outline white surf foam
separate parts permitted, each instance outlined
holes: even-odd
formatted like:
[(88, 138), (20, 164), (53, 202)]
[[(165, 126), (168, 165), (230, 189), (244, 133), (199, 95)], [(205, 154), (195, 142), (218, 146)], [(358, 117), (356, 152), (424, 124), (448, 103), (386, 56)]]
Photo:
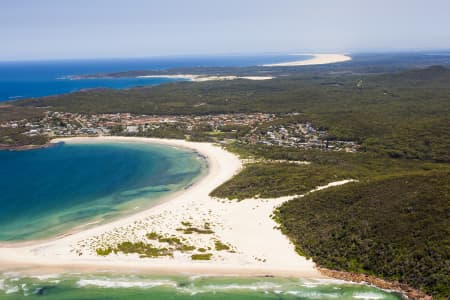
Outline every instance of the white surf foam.
[(80, 287), (94, 286), (106, 288), (150, 288), (160, 286), (167, 286), (176, 287), (177, 285), (175, 282), (168, 280), (140, 281), (117, 280), (111, 279), (81, 279), (77, 282), (77, 286)]
[(316, 279), (314, 280), (302, 280), (301, 283), (302, 286), (308, 288), (313, 288), (322, 285), (331, 285), (348, 284), (349, 282), (337, 279)]
[(8, 286), (7, 288), (6, 286), (5, 292), (6, 294), (10, 294), (19, 292), (19, 286)]
[(339, 296), (335, 294), (330, 294), (318, 292), (310, 291), (299, 291), (295, 290), (297, 291), (288, 291), (283, 294), (286, 294), (291, 295), (302, 298), (315, 299), (322, 299), (329, 298), (334, 299), (339, 298)]
[(260, 282), (262, 283), (248, 284), (239, 284), (217, 285), (208, 285), (204, 286), (205, 289), (212, 290), (265, 290), (273, 290), (282, 288), (282, 286), (278, 284), (270, 282)]
[(382, 295), (371, 292), (365, 292), (363, 293), (355, 293), (353, 296), (353, 298), (357, 299), (374, 300), (379, 299), (383, 299), (384, 297)]
[(36, 279), (44, 281), (44, 280), (55, 279), (59, 278), (61, 276), (57, 274), (44, 274), (42, 275), (35, 275), (30, 277), (35, 278), (36, 278)]

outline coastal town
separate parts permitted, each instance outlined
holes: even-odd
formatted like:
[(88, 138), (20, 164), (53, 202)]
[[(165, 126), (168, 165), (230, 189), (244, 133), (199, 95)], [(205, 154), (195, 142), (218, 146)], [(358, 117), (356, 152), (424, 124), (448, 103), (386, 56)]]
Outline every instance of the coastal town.
[(43, 136), (50, 138), (82, 136), (80, 137), (101, 136), (134, 136), (157, 137), (165, 136), (190, 140), (219, 142), (226, 143), (238, 140), (247, 144), (258, 144), (308, 149), (320, 149), (326, 151), (339, 151), (354, 152), (358, 151), (359, 146), (356, 142), (332, 139), (326, 130), (320, 130), (316, 128), (309, 122), (292, 121), (299, 113), (293, 113), (280, 115), (264, 113), (253, 113), (249, 114), (237, 113), (230, 114), (186, 115), (136, 115), (128, 113), (102, 114), (87, 114), (47, 111), (42, 118), (35, 120), (17, 120), (0, 123), (0, 128), (19, 129), (23, 135), (30, 137)]

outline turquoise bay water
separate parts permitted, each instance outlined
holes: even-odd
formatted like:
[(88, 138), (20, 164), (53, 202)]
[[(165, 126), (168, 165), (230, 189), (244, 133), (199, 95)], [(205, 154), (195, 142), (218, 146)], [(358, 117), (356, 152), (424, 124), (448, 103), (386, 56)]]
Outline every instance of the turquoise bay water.
[(49, 237), (94, 220), (108, 220), (122, 214), (131, 212), (136, 209), (150, 206), (163, 196), (187, 186), (204, 171), (204, 164), (195, 152), (165, 146), (133, 143), (105, 143), (89, 144), (60, 144), (50, 148), (24, 151), (0, 151), (0, 241), (25, 240)]
[(179, 300), (196, 299), (221, 300), (232, 299), (236, 300), (269, 299), (371, 299), (387, 300), (402, 299), (401, 295), (373, 288), (368, 286), (338, 282), (333, 280), (327, 281), (274, 278), (201, 277), (173, 276), (172, 277), (148, 276), (89, 275), (71, 275), (57, 276), (23, 277), (11, 273), (0, 275), (0, 299), (10, 300), (23, 299), (56, 299), (60, 300), (69, 299), (108, 299), (113, 300), (131, 299), (135, 300), (146, 299), (168, 299)]

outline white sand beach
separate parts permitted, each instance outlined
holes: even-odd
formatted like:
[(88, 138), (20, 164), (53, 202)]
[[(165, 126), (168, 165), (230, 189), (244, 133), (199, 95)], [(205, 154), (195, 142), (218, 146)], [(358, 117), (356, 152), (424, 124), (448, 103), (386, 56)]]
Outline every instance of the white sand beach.
[(309, 59), (305, 60), (287, 62), (271, 64), (266, 64), (262, 66), (266, 67), (281, 67), (298, 66), (317, 65), (337, 63), (342, 62), (349, 61), (352, 59), (350, 56), (341, 54), (298, 54), (301, 55), (312, 55), (313, 57)]
[[(277, 225), (271, 216), (275, 208), (292, 197), (285, 197), (274, 199), (249, 199), (241, 201), (231, 201), (212, 198), (208, 195), (213, 189), (229, 179), (242, 168), (242, 163), (236, 156), (213, 144), (163, 139), (115, 137), (100, 137), (96, 138), (72, 138), (57, 140), (68, 143), (93, 142), (155, 143), (192, 149), (208, 159), (208, 173), (187, 189), (175, 193), (159, 205), (109, 223), (57, 238), (20, 245), (0, 245), (0, 270), (11, 270), (44, 274), (51, 272), (88, 272), (99, 271), (124, 272), (141, 272), (161, 274), (176, 274), (253, 275), (294, 276), (305, 278), (323, 278), (312, 261), (300, 256), (295, 252), (293, 244), (277, 229)], [(173, 257), (141, 258), (134, 254), (112, 253), (107, 256), (97, 256), (96, 249), (116, 245), (124, 241), (137, 242), (150, 242), (146, 236), (150, 231), (162, 236), (175, 236), (197, 249), (203, 248), (213, 255), (210, 260), (199, 261), (191, 259), (192, 252), (175, 251)], [(211, 230), (210, 234), (185, 233), (179, 229), (188, 223), (195, 228), (204, 228), (206, 223)], [(216, 240), (229, 246), (229, 250), (218, 250), (214, 247)], [(346, 180), (316, 188), (321, 189), (350, 182)]]
[(214, 81), (233, 80), (241, 79), (252, 80), (269, 80), (274, 78), (271, 76), (232, 76), (234, 75), (226, 76), (210, 76), (202, 75), (182, 74), (178, 74), (176, 75), (149, 75), (137, 76), (137, 78), (164, 78), (181, 79), (185, 79), (196, 82)]

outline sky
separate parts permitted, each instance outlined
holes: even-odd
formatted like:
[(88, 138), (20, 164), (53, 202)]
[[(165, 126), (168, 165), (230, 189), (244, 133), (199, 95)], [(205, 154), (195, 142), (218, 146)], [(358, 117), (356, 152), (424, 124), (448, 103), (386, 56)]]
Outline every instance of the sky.
[(358, 52), (450, 49), (450, 0), (219, 0), (35, 0), (0, 0), (0, 60), (27, 60), (81, 58), (143, 57), (181, 55), (284, 53), (353, 53)]

